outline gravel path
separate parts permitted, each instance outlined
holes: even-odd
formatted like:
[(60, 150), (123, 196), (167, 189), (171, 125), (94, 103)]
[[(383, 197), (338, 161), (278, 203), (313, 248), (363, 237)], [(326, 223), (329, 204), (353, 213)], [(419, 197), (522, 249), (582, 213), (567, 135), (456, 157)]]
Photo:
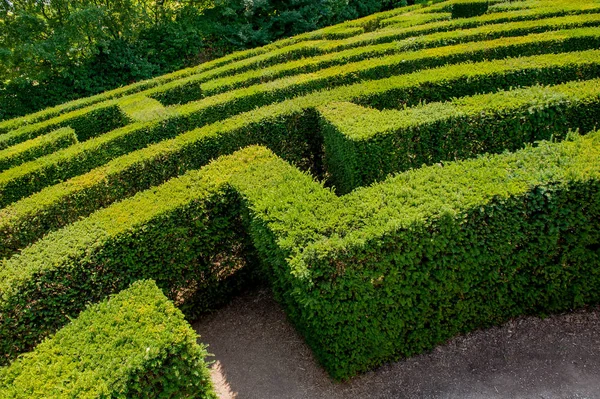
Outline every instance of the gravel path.
[(600, 307), (552, 317), (543, 320), (531, 317), (517, 319), (503, 326), (458, 337), (429, 353), (385, 366), (344, 383), (333, 383), (315, 361), (310, 350), (288, 322), (283, 311), (266, 290), (258, 290), (238, 296), (227, 306), (196, 323), (195, 328), (201, 336), (201, 341), (210, 345), (209, 351), (215, 354), (212, 370), (213, 379), (222, 399), (259, 399), (422, 398), (493, 399), (497, 398), (576, 399), (600, 399)]

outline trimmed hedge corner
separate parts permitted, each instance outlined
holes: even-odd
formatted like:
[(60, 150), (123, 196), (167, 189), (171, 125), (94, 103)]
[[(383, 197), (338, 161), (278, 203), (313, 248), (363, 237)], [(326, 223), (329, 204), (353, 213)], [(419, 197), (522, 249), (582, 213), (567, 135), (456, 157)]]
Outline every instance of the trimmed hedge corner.
[(162, 293), (152, 281), (138, 281), (125, 290), (105, 301), (91, 306), (52, 337), (42, 343), (32, 352), (24, 355), (5, 368), (0, 368), (0, 398), (28, 399), (58, 397), (87, 398), (143, 398), (192, 397), (200, 399), (216, 399), (205, 360), (208, 355), (205, 348), (197, 343), (197, 335), (185, 321), (183, 315)]

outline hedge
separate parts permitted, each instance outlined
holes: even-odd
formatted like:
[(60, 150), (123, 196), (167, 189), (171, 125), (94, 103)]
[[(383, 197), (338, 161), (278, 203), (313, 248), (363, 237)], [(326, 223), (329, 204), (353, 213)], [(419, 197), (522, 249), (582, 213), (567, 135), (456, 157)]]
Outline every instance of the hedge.
[[(421, 352), (461, 332), (500, 323), (517, 315), (561, 310), (599, 301), (600, 213), (600, 132), (558, 143), (545, 143), (509, 154), (494, 155), (413, 170), (340, 198), (265, 149), (252, 147), (96, 213), (89, 218), (51, 234), (8, 261), (0, 272), (2, 350), (13, 354), (65, 322), (65, 315), (78, 312), (79, 297), (95, 298), (119, 288), (123, 280), (159, 273), (163, 279), (178, 266), (179, 248), (160, 246), (166, 232), (186, 227), (198, 207), (202, 229), (221, 231), (236, 230), (227, 218), (214, 222), (204, 216), (207, 203), (217, 202), (232, 211), (238, 209), (264, 267), (269, 269), (277, 296), (326, 369), (336, 378), (344, 379), (389, 360)], [(188, 234), (188, 239), (197, 243), (196, 234)], [(186, 217), (177, 207), (191, 210)], [(207, 195), (208, 184), (217, 197)], [(107, 291), (105, 280), (112, 283)]]
[(497, 24), (486, 24), (469, 28), (459, 29), (440, 30), (432, 33), (406, 38), (398, 34), (403, 31), (396, 28), (390, 29), (383, 29), (370, 37), (363, 35), (341, 42), (325, 42), (317, 45), (320, 50), (325, 53), (394, 42), (399, 46), (405, 49), (415, 49), (435, 47), (452, 44), (471, 42), (479, 40), (488, 40), (504, 37), (519, 36), (534, 33), (541, 33), (547, 31), (582, 27), (597, 26), (600, 15), (595, 14), (581, 14), (526, 20), (510, 21)]
[[(271, 65), (278, 62), (312, 55), (315, 50), (314, 46), (303, 42), (323, 40), (327, 36), (326, 31), (338, 29), (334, 26), (321, 31), (313, 32), (282, 40), (267, 46), (255, 49), (242, 51), (201, 65), (197, 67), (190, 68), (83, 99), (77, 100), (44, 110), (27, 116), (6, 121), (0, 123), (0, 133), (9, 131), (31, 123), (42, 122), (66, 112), (77, 110), (83, 107), (88, 107), (103, 101), (111, 100), (126, 95), (133, 94), (165, 84), (175, 80), (221, 68), (221, 72), (217, 71), (206, 76), (211, 77), (225, 76), (235, 72), (242, 72), (252, 68), (259, 68)], [(418, 25), (411, 24), (408, 28), (391, 36), (386, 31), (377, 42), (388, 42), (399, 39), (454, 29), (458, 30), (471, 27), (480, 26), (486, 23), (500, 23), (515, 20), (525, 20), (580, 12), (586, 13), (599, 11), (593, 2), (578, 4), (578, 8), (569, 11), (565, 11), (570, 4), (562, 4), (558, 7), (543, 8), (538, 12), (534, 10), (528, 10), (528, 14), (523, 16), (506, 13), (499, 15), (487, 15), (485, 20), (478, 22), (476, 17), (467, 24), (461, 21), (450, 21), (443, 25), (428, 27), (426, 23), (423, 30), (415, 30)], [(171, 104), (190, 101), (198, 98), (197, 84), (193, 82), (189, 84), (179, 84), (167, 93), (162, 94), (165, 104)], [(395, 15), (399, 9), (390, 12), (382, 13), (359, 20), (350, 22), (348, 26), (361, 26), (371, 24), (373, 20), (378, 21), (386, 15)], [(372, 38), (363, 43), (359, 42), (342, 45), (338, 49), (363, 45), (374, 39)], [(424, 5), (406, 8), (402, 11), (417, 10)], [(242, 65), (232, 67), (228, 64), (242, 62)], [(360, 35), (367, 37), (377, 32)], [(182, 100), (171, 96), (182, 95)], [(251, 59), (256, 56), (256, 60)]]
[[(399, 55), (329, 68), (317, 72), (282, 79), (274, 82), (231, 91), (207, 98), (197, 103), (192, 103), (170, 110), (168, 119), (160, 119), (145, 123), (135, 123), (71, 147), (67, 149), (7, 171), (0, 173), (0, 206), (5, 206), (15, 201), (38, 191), (46, 186), (85, 172), (106, 162), (115, 157), (176, 135), (183, 131), (224, 119), (255, 108), (321, 89), (344, 85), (363, 80), (372, 80), (409, 72), (425, 66), (426, 62), (414, 64), (407, 62), (404, 55)], [(523, 45), (514, 40), (513, 46), (506, 42), (507, 47), (499, 47), (496, 51), (483, 45), (480, 52), (471, 52), (469, 46), (460, 50), (456, 56), (440, 57), (446, 62), (458, 62), (468, 57), (478, 59), (504, 57), (514, 52), (527, 53), (528, 49), (534, 52), (539, 50), (539, 42), (532, 42), (535, 46)], [(564, 40), (549, 41), (543, 51), (572, 49), (577, 46), (585, 48), (598, 45), (599, 36), (582, 36), (580, 40), (567, 34)], [(432, 55), (429, 59), (433, 66), (439, 63), (440, 58)]]
[(488, 11), (489, 5), (489, 1), (480, 1), (468, 0), (466, 1), (459, 1), (455, 2), (452, 6), (452, 18), (469, 18), (482, 15)]
[(185, 321), (182, 314), (163, 294), (152, 281), (138, 281), (129, 288), (101, 303), (92, 305), (50, 339), (40, 344), (34, 351), (23, 356), (6, 368), (0, 368), (0, 396), (6, 398), (44, 398), (55, 397), (100, 398), (162, 398), (171, 397), (218, 398), (213, 390), (208, 369), (204, 360), (208, 355), (205, 348), (196, 344), (196, 334)]
[(43, 156), (77, 143), (77, 136), (72, 128), (66, 127), (55, 130), (52, 132), (13, 146), (0, 151), (0, 172), (23, 163)]
[(584, 133), (600, 128), (600, 80), (596, 80), (573, 82), (551, 87), (538, 87), (460, 98), (444, 103), (432, 103), (399, 111), (394, 110), (382, 111), (366, 108), (350, 103), (332, 103), (319, 108), (323, 126), (321, 130), (324, 137), (326, 168), (338, 193), (348, 193), (356, 188), (384, 178), (390, 173), (433, 164), (437, 162), (468, 158), (474, 154), (489, 152), (495, 153), (518, 150), (525, 144), (541, 140), (562, 140), (570, 129)]
[[(259, 250), (266, 264), (282, 269), (281, 279), (285, 279), (285, 266), (294, 276), (288, 308), (318, 357), (333, 377), (346, 378), (385, 362), (425, 351), (457, 334), (502, 323), (517, 315), (556, 312), (599, 302), (600, 220), (600, 133), (557, 144), (545, 144), (514, 153), (482, 157), (478, 159), (428, 167), (404, 173), (366, 189), (359, 189), (344, 198), (346, 206), (330, 209), (338, 227), (329, 236), (306, 246), (287, 257), (294, 246), (288, 245), (277, 254), (271, 245)], [(269, 231), (294, 230), (293, 224), (278, 223), (279, 214), (267, 217), (276, 221)], [(311, 208), (303, 203), (302, 210)]]
[[(268, 69), (254, 68), (239, 70), (236, 75), (222, 74), (218, 69), (208, 74), (199, 74), (149, 90), (144, 94), (158, 100), (165, 105), (185, 103), (254, 84), (269, 82), (279, 78), (307, 73), (326, 73), (344, 66), (358, 75), (363, 71), (380, 67), (400, 70), (395, 73), (404, 73), (421, 68), (439, 66), (449, 62), (473, 61), (514, 56), (523, 56), (556, 52), (575, 51), (598, 47), (597, 38), (599, 30), (594, 28), (544, 33), (544, 29), (555, 29), (563, 27), (592, 26), (600, 24), (600, 17), (594, 15), (581, 18), (570, 17), (559, 20), (551, 20), (546, 26), (543, 20), (536, 25), (527, 22), (508, 26), (505, 30), (502, 26), (484, 29), (477, 29), (473, 32), (449, 32), (415, 40), (414, 38), (374, 45), (345, 49), (339, 46), (315, 44), (311, 52), (314, 57), (273, 65), (263, 65)], [(543, 32), (538, 35), (532, 35), (515, 38), (514, 36), (527, 34), (533, 32)], [(471, 42), (484, 39), (496, 39), (488, 41)], [(386, 57), (375, 60), (374, 57)], [(325, 55), (316, 56), (319, 52)]]
[(246, 150), (237, 156), (232, 156), (207, 167), (203, 173), (192, 172), (99, 211), (82, 220), (50, 234), (5, 262), (0, 272), (0, 362), (5, 362), (18, 354), (29, 350), (43, 338), (60, 328), (72, 317), (82, 311), (86, 302), (98, 302), (108, 295), (124, 289), (138, 279), (152, 279), (190, 318), (208, 309), (223, 300), (239, 283), (236, 272), (242, 269), (252, 252), (243, 224), (239, 196), (226, 186), (228, 176), (243, 172), (253, 161), (258, 164), (272, 160), (259, 151)]
[(84, 141), (126, 125), (130, 122), (126, 116), (116, 104), (112, 103), (107, 103), (90, 110), (81, 110), (68, 114), (62, 115), (54, 119), (34, 124), (28, 125), (5, 134), (0, 135), (0, 150), (64, 127), (71, 127), (75, 132), (79, 141)]
[[(326, 74), (326, 68), (342, 69), (351, 65), (352, 70), (359, 69), (358, 75), (366, 69), (363, 65), (370, 65), (373, 69), (380, 63), (400, 74), (415, 71), (419, 69), (440, 66), (450, 63), (496, 59), (508, 57), (586, 50), (600, 47), (600, 27), (555, 31), (519, 37), (504, 38), (472, 43), (460, 44), (439, 48), (408, 51), (399, 43), (363, 47), (356, 49), (343, 51), (329, 55), (281, 64), (264, 70), (256, 70), (221, 79), (216, 79), (200, 85), (202, 95), (207, 97), (254, 84), (264, 83), (288, 76), (321, 71)], [(390, 64), (389, 56), (402, 57), (403, 62)], [(413, 40), (407, 46), (416, 46)], [(359, 63), (358, 69), (351, 63)], [(600, 24), (600, 17), (595, 21)], [(366, 58), (369, 60), (358, 62)]]
[[(536, 4), (522, 9), (501, 10), (496, 8), (495, 12), (491, 12), (477, 17), (461, 19), (451, 19), (447, 21), (434, 22), (420, 26), (416, 26), (411, 28), (415, 33), (424, 34), (429, 34), (446, 30), (451, 27), (454, 29), (467, 29), (488, 24), (501, 24), (509, 22), (523, 21), (572, 15), (591, 14), (600, 12), (598, 4), (591, 1), (580, 2), (564, 1), (549, 1), (547, 2), (536, 2)], [(405, 19), (401, 16), (391, 18), (380, 21), (380, 29), (372, 34), (374, 36), (389, 34), (399, 23), (401, 27)], [(445, 6), (443, 11), (452, 12), (451, 5)]]
[(0, 211), (0, 257), (7, 257), (36, 240), (49, 231), (56, 229), (115, 201), (157, 184), (191, 169), (199, 168), (217, 156), (230, 153), (252, 143), (266, 145), (279, 155), (305, 169), (311, 169), (319, 177), (322, 173), (319, 160), (322, 142), (319, 132), (319, 121), (314, 108), (338, 101), (349, 101), (368, 106), (388, 108), (405, 105), (413, 106), (422, 101), (443, 101), (453, 98), (532, 84), (550, 84), (568, 81), (575, 75), (583, 79), (600, 76), (600, 67), (597, 62), (599, 51), (589, 51), (576, 54), (549, 55), (470, 64), (459, 64), (376, 81), (371, 81), (321, 92), (271, 105), (182, 134), (175, 138), (120, 157), (101, 167), (23, 199)]
[[(414, 48), (422, 41), (421, 47), (434, 47), (450, 42), (466, 42), (486, 38), (495, 38), (518, 35), (543, 31), (546, 21), (524, 19), (524, 27), (508, 25), (504, 33), (504, 25), (488, 26), (477, 24), (470, 24), (474, 26), (481, 26), (482, 33), (475, 32), (469, 36), (469, 32), (463, 32), (462, 25), (451, 24), (436, 28), (433, 32), (440, 32), (440, 37), (430, 41), (426, 40), (415, 42), (415, 38), (426, 38), (429, 31), (415, 33), (412, 28), (400, 30), (396, 27), (392, 30), (378, 34), (354, 36), (350, 39), (338, 41), (302, 42), (296, 45), (270, 52), (261, 56), (212, 70), (204, 74), (199, 74), (152, 89), (148, 93), (167, 105), (184, 103), (202, 98), (201, 84), (216, 78), (225, 78), (240, 73), (259, 71), (263, 68), (272, 67), (275, 63), (322, 54), (326, 54), (347, 49), (358, 48), (365, 45), (387, 43), (389, 47), (397, 44), (396, 52), (402, 51), (405, 46), (401, 43), (392, 43), (400, 39), (405, 39), (406, 48)], [(566, 16), (562, 22), (560, 18), (549, 18), (547, 29), (556, 29), (579, 26), (592, 26), (598, 24), (598, 18), (595, 14), (589, 15)], [(356, 55), (354, 59), (359, 60), (371, 54), (367, 51), (356, 51), (360, 54), (366, 53), (362, 56)], [(271, 72), (268, 77), (273, 78)], [(507, 17), (502, 17), (503, 22)], [(288, 69), (293, 73), (293, 68)]]
[[(116, 99), (123, 96), (133, 94), (167, 83), (171, 81), (207, 71), (232, 63), (245, 60), (254, 57), (259, 57), (286, 47), (294, 47), (306, 41), (317, 41), (331, 38), (338, 41), (340, 37), (346, 37), (349, 33), (356, 34), (363, 32), (362, 24), (380, 17), (375, 14), (361, 19), (321, 29), (317, 31), (309, 32), (291, 38), (283, 39), (263, 47), (235, 52), (226, 56), (192, 67), (116, 89), (85, 98), (75, 100), (33, 113), (25, 116), (4, 121), (0, 121), (0, 133), (5, 133), (31, 123), (42, 122), (60, 115), (64, 113), (73, 111), (105, 101)], [(378, 14), (381, 18), (422, 8), (428, 4), (419, 4), (411, 7), (398, 8)], [(426, 2), (430, 4), (441, 0), (433, 0)], [(361, 28), (349, 30), (345, 28), (355, 28)]]

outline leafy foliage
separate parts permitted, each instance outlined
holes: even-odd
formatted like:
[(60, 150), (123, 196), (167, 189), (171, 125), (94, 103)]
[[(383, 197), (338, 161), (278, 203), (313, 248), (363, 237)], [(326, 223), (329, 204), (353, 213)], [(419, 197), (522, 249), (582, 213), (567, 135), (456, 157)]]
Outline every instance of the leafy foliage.
[(210, 381), (209, 372), (204, 360), (208, 355), (204, 347), (196, 344), (196, 334), (184, 320), (183, 316), (155, 285), (152, 281), (138, 281), (127, 289), (98, 304), (92, 305), (50, 339), (40, 344), (34, 351), (23, 356), (4, 369), (0, 368), (0, 396), (14, 398), (76, 397), (81, 398), (128, 397), (145, 398), (193, 397), (203, 399), (216, 399)]
[[(600, 159), (600, 84), (600, 4), (594, 0), (490, 1), (484, 15), (452, 19), (453, 6), (480, 3), (476, 0), (449, 0), (427, 7), (415, 6), (395, 9), (232, 54), (181, 71), (0, 123), (0, 168), (4, 160), (7, 168), (0, 175), (0, 256), (5, 257), (0, 268), (0, 362), (7, 363), (26, 351), (34, 350), (2, 371), (17, 370), (12, 376), (32, 374), (26, 359), (40, 357), (52, 367), (54, 352), (46, 357), (43, 342), (93, 303), (101, 302), (139, 280), (153, 279), (168, 298), (190, 318), (218, 304), (256, 274), (269, 278), (280, 302), (330, 374), (341, 380), (385, 362), (426, 350), (458, 333), (495, 324), (517, 315), (552, 312), (598, 302)], [(231, 21), (286, 30), (291, 17), (302, 21), (302, 14), (279, 15), (271, 5), (310, 7), (310, 2), (282, 3), (245, 2), (244, 20), (235, 18), (242, 9), (232, 9)], [(139, 33), (151, 30), (164, 15), (155, 13)], [(177, 19), (186, 6), (167, 12), (163, 23)], [(218, 4), (202, 13), (224, 19)], [(264, 33), (250, 30), (244, 39), (261, 40)], [(123, 52), (128, 54), (126, 37), (119, 37)], [(194, 374), (185, 363), (176, 372)], [(61, 376), (64, 358), (55, 357)], [(127, 382), (127, 389), (137, 389), (139, 382)], [(74, 331), (73, 337), (88, 337), (84, 331)], [(111, 345), (108, 338), (97, 351)], [(281, 23), (269, 26), (269, 17)]]
[(371, 0), (367, 1), (323, 0), (278, 1), (210, 0), (123, 0), (104, 2), (90, 0), (76, 1), (57, 0), (47, 1), (18, 0), (0, 2), (0, 115), (0, 119), (6, 119), (145, 79), (201, 62), (238, 50), (260, 46), (281, 38), (312, 30), (338, 22), (406, 4), (405, 0)]

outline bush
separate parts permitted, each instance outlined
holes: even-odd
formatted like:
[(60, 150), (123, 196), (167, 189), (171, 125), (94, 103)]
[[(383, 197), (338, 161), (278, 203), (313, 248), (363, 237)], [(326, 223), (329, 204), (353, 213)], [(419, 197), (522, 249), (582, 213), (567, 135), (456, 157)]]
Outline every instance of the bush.
[(204, 360), (208, 355), (205, 348), (196, 344), (196, 334), (184, 320), (183, 316), (151, 281), (138, 281), (129, 288), (98, 304), (92, 305), (50, 339), (40, 344), (33, 352), (26, 354), (5, 368), (0, 368), (0, 396), (15, 398), (81, 397), (92, 398), (116, 397), (161, 398), (173, 395), (177, 397), (216, 398), (210, 379), (209, 372)]
[[(422, 351), (458, 333), (500, 322), (515, 315), (544, 311), (556, 311), (600, 300), (595, 288), (600, 281), (594, 268), (599, 259), (600, 133), (556, 144), (545, 143), (517, 152), (422, 168), (392, 177), (379, 184), (339, 198), (306, 175), (261, 148), (250, 147), (164, 185), (114, 205), (43, 239), (9, 260), (0, 272), (2, 352), (11, 358), (66, 322), (66, 315), (78, 313), (82, 297), (97, 300), (132, 280), (157, 276), (157, 283), (173, 295), (179, 283), (199, 273), (188, 268), (190, 261), (180, 257), (200, 242), (223, 242), (222, 232), (239, 231), (231, 215), (240, 214), (281, 301), (285, 303), (289, 314), (328, 371), (336, 378), (345, 378), (385, 361)], [(206, 210), (219, 203), (222, 217), (210, 217)], [(192, 234), (188, 227), (191, 220), (200, 220)], [(254, 256), (249, 246), (239, 256)], [(160, 243), (180, 243), (177, 249)]]
[(82, 311), (86, 303), (98, 302), (108, 295), (120, 291), (138, 279), (151, 279), (190, 317), (212, 308), (221, 302), (243, 283), (244, 274), (237, 273), (245, 264), (252, 251), (241, 223), (239, 197), (226, 186), (227, 175), (244, 169), (253, 158), (233, 158), (216, 165), (217, 171), (202, 174), (192, 173), (166, 183), (157, 191), (149, 190), (99, 211), (87, 218), (53, 233), (9, 259), (0, 270), (0, 354), (0, 361), (6, 362), (17, 354), (30, 350), (46, 336), (60, 328), (72, 317)]
[[(359, 189), (338, 200), (330, 197), (313, 201), (304, 192), (314, 193), (314, 185), (295, 196), (276, 191), (259, 192), (248, 199), (253, 217), (251, 232), (260, 257), (272, 274), (279, 297), (286, 305), (286, 311), (324, 366), (334, 378), (347, 378), (385, 362), (420, 353), (460, 333), (501, 323), (518, 315), (564, 311), (575, 307), (599, 302), (600, 218), (600, 133), (558, 144), (546, 143), (511, 154), (485, 156), (477, 159), (427, 167), (400, 174), (372, 187)], [(256, 180), (247, 179), (244, 187), (251, 191)]]
[[(475, 27), (487, 28), (486, 24), (496, 24), (501, 27), (503, 22), (523, 21), (543, 25), (540, 19), (566, 15), (570, 18), (581, 19), (581, 26), (594, 25), (593, 18), (594, 7), (580, 5), (573, 9), (571, 4), (563, 2), (551, 6), (547, 4), (529, 9), (524, 13), (507, 12), (490, 14), (478, 18), (444, 21), (434, 24), (426, 23), (436, 19), (435, 14), (415, 13), (408, 18), (403, 12), (417, 9), (421, 6), (403, 9), (398, 9), (312, 32), (276, 42), (266, 46), (234, 53), (224, 57), (196, 66), (93, 96), (73, 101), (31, 114), (23, 117), (0, 122), (0, 133), (10, 131), (26, 124), (44, 121), (65, 112), (69, 112), (104, 101), (156, 87), (177, 79), (183, 79), (192, 75), (204, 73), (208, 79), (225, 76), (255, 68), (263, 68), (282, 61), (296, 59), (312, 55), (318, 50), (311, 41), (336, 38), (331, 35), (339, 30), (350, 29), (351, 33), (347, 39), (337, 43), (324, 43), (322, 51), (329, 52), (368, 44), (389, 43), (397, 40), (418, 37), (424, 37), (435, 32), (458, 31)], [(197, 80), (179, 86), (170, 93), (174, 95), (181, 90), (184, 97), (180, 99), (166, 93), (160, 95), (165, 104), (177, 104), (200, 98), (197, 89)], [(392, 29), (381, 29), (377, 31), (361, 34), (364, 30), (363, 26), (378, 21), (377, 25), (384, 25), (388, 21), (393, 24), (396, 13), (403, 22), (410, 21), (406, 29), (398, 29), (397, 23)], [(506, 34), (511, 31), (508, 25)], [(492, 25), (488, 29), (495, 29)], [(528, 33), (524, 31), (519, 34)]]
[(62, 115), (50, 120), (28, 125), (22, 127), (4, 134), (0, 135), (0, 149), (4, 149), (16, 144), (29, 140), (63, 127), (70, 127), (75, 131), (78, 141), (84, 141), (127, 125), (130, 121), (117, 105), (110, 102), (90, 109), (84, 109), (76, 111), (72, 113)]
[(325, 164), (338, 193), (343, 194), (385, 178), (388, 174), (439, 162), (468, 158), (475, 154), (520, 150), (524, 144), (542, 140), (562, 140), (569, 130), (579, 130), (582, 134), (600, 128), (600, 80), (590, 80), (543, 88), (536, 87), (456, 99), (449, 102), (427, 104), (400, 111), (392, 110), (380, 111), (361, 107), (351, 103), (333, 103), (320, 108), (325, 149)]
[(13, 146), (0, 151), (0, 171), (5, 170), (31, 160), (38, 158), (74, 144), (78, 141), (73, 129), (66, 127)]
[(452, 18), (468, 18), (483, 15), (488, 11), (489, 5), (489, 1), (481, 1), (468, 0), (464, 1), (457, 2), (452, 5)]

